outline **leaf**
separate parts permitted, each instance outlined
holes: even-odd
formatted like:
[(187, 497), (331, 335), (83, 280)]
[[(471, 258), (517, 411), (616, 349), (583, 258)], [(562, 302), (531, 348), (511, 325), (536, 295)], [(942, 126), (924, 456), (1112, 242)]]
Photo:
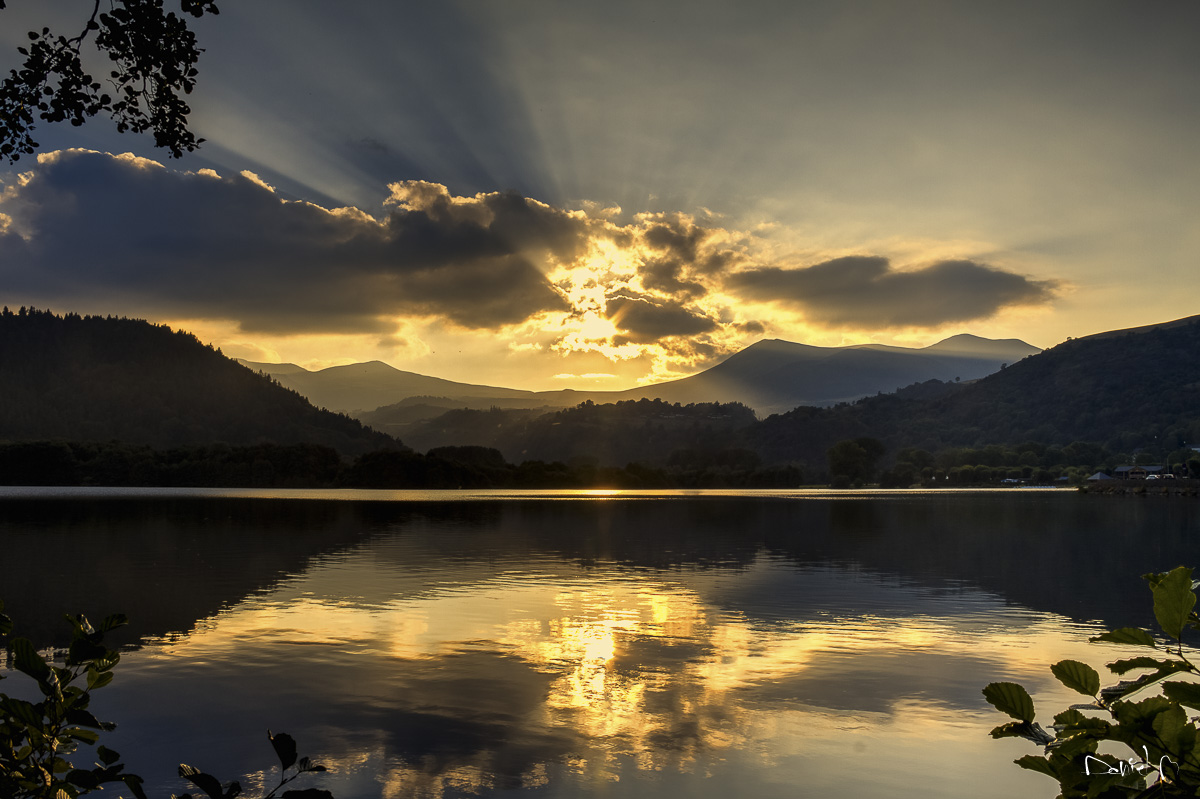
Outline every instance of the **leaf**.
[(280, 761), (282, 768), (286, 770), (295, 764), (297, 760), (297, 749), (295, 741), (290, 735), (283, 733), (275, 735), (268, 729), (268, 737)]
[(72, 641), (68, 653), (66, 663), (71, 666), (80, 665), (104, 656), (109, 651), (103, 645), (92, 641), (85, 637), (79, 637)]
[(1114, 685), (1103, 688), (1100, 693), (1101, 700), (1106, 703), (1111, 703), (1139, 690), (1151, 684), (1160, 676), (1153, 673), (1148, 673), (1135, 680), (1123, 680)]
[(42, 658), (38, 655), (31, 642), (25, 638), (17, 638), (12, 641), (10, 646), (13, 653), (13, 667), (40, 682), (51, 676), (51, 669)]
[(114, 675), (112, 671), (97, 671), (89, 669), (87, 673), (87, 681), (88, 689), (93, 690), (101, 688), (112, 682)]
[(142, 785), (144, 781), (140, 776), (133, 774), (122, 775), (121, 779), (135, 796), (135, 799), (148, 799)]
[(1088, 639), (1092, 642), (1108, 642), (1122, 644), (1146, 646), (1156, 649), (1156, 643), (1150, 634), (1141, 628), (1125, 627)]
[(1035, 713), (1033, 702), (1027, 691), (1019, 684), (1008, 682), (994, 682), (985, 687), (982, 691), (986, 700), (997, 709), (1020, 721), (1032, 723), (1034, 719)]
[(97, 777), (90, 771), (80, 769), (76, 769), (69, 772), (66, 777), (67, 781), (84, 789), (89, 791), (98, 788), (100, 783)]
[(1025, 769), (1039, 772), (1058, 780), (1058, 775), (1051, 765), (1047, 758), (1041, 756), (1027, 755), (1014, 761), (1015, 764)]
[(1102, 731), (1085, 730), (1076, 732), (1063, 738), (1057, 739), (1050, 747), (1054, 756), (1074, 760), (1079, 759), (1081, 755), (1092, 754), (1097, 751), (1099, 740), (1106, 739), (1108, 735), (1098, 734)]
[(1101, 737), (1106, 737), (1112, 725), (1105, 719), (1087, 716), (1075, 709), (1068, 709), (1055, 716), (1053, 728), (1061, 735), (1079, 732), (1084, 732)]
[[(993, 738), (1020, 737), (1044, 747), (1055, 739), (1042, 728), (1040, 724), (1018, 721), (1014, 721), (994, 728), (990, 733)], [(315, 766), (310, 771), (325, 771), (325, 767)]]
[(1200, 684), (1177, 681), (1171, 681), (1163, 684), (1163, 693), (1172, 701), (1185, 706), (1200, 709)]
[(1192, 669), (1190, 664), (1185, 661), (1172, 659), (1168, 660), (1161, 660), (1145, 656), (1115, 661), (1108, 664), (1108, 668), (1115, 673), (1120, 675), (1137, 668), (1154, 668), (1163, 675)]
[(96, 716), (89, 711), (84, 709), (77, 708), (68, 711), (65, 715), (65, 720), (70, 724), (90, 727), (96, 729), (103, 729), (107, 726), (105, 722), (101, 722)]
[(123, 626), (128, 624), (128, 617), (124, 614), (113, 614), (106, 617), (100, 624), (96, 631), (102, 633), (106, 633), (118, 627)]
[(99, 759), (104, 765), (109, 766), (117, 762), (120, 758), (119, 753), (102, 745), (97, 748), (96, 753)]
[(8, 716), (28, 726), (41, 728), (43, 721), (43, 713), (40, 707), (26, 701), (5, 696), (0, 701), (0, 709)]
[(1152, 581), (1154, 600), (1154, 609), (1155, 618), (1166, 634), (1176, 639), (1181, 639), (1183, 627), (1196, 603), (1196, 595), (1191, 589), (1192, 568), (1179, 566), (1161, 577), (1156, 583)]
[(1030, 727), (1027, 722), (1015, 721), (1010, 721), (991, 730), (990, 735), (995, 739), (1010, 737), (1025, 737)]
[(81, 614), (73, 616), (67, 613), (66, 618), (73, 626), (76, 634), (84, 636), (91, 635), (96, 632), (85, 615)]
[(187, 764), (180, 764), (178, 770), (179, 776), (188, 780), (206, 793), (212, 799), (224, 799), (223, 791), (219, 782), (216, 778)]
[(1196, 729), (1194, 725), (1190, 724), (1182, 707), (1178, 705), (1174, 705), (1153, 718), (1152, 726), (1159, 739), (1164, 745), (1165, 753), (1176, 752), (1191, 752), (1196, 740)]
[(1073, 707), (1054, 715), (1054, 726), (1071, 725), (1079, 723), (1083, 720), (1089, 718)]
[(1099, 692), (1100, 686), (1099, 674), (1090, 665), (1074, 660), (1063, 660), (1052, 665), (1051, 670), (1055, 677), (1067, 687), (1088, 696), (1094, 696)]
[(1152, 724), (1155, 717), (1161, 713), (1167, 711), (1173, 707), (1172, 703), (1164, 696), (1151, 696), (1137, 702), (1127, 701), (1118, 701), (1113, 704), (1112, 711), (1120, 726), (1128, 730), (1135, 731), (1143, 725)]
[(63, 735), (69, 738), (83, 742), (92, 745), (96, 744), (99, 739), (99, 734), (90, 730), (85, 730), (80, 728), (72, 727), (63, 731)]

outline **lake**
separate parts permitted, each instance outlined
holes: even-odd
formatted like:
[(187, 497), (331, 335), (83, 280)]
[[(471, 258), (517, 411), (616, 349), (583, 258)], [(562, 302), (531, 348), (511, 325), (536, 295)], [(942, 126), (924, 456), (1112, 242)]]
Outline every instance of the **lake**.
[[(1023, 740), (991, 740), (987, 731), (1007, 719), (984, 702), (980, 689), (990, 681), (1016, 680), (1031, 690), (1043, 721), (1078, 698), (1052, 678), (1048, 665), (1066, 657), (1101, 666), (1126, 650), (1086, 641), (1107, 626), (1153, 626), (1149, 592), (1139, 574), (1200, 563), (1200, 503), (1184, 499), (1087, 496), (1064, 490), (902, 492), (461, 492), (0, 489), (0, 592), (21, 633), (46, 646), (67, 640), (62, 612), (130, 615), (119, 639), (126, 651), (113, 684), (94, 694), (96, 715), (119, 724), (108, 742), (157, 797), (189, 789), (174, 773), (182, 761), (249, 787), (275, 784), (266, 730), (285, 731), (331, 772), (294, 785), (329, 789), (340, 799), (473, 796), (584, 797), (1053, 797), (1058, 786), (1011, 763), (1036, 749)], [(14, 694), (24, 678), (14, 674), (0, 689)]]

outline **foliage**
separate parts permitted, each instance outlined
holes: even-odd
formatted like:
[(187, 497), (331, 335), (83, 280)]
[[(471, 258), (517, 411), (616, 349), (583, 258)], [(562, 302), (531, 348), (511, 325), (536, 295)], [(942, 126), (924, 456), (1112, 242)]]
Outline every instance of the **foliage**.
[[(1137, 672), (1137, 677), (1102, 688), (1099, 673), (1088, 664), (1067, 659), (1050, 666), (1054, 676), (1067, 687), (1091, 698), (1091, 702), (1073, 705), (1054, 716), (1053, 734), (1036, 722), (1033, 700), (1021, 685), (1009, 682), (990, 683), (982, 692), (989, 703), (1015, 720), (992, 729), (993, 738), (1022, 737), (1044, 747), (1044, 755), (1027, 755), (1013, 762), (1059, 781), (1062, 798), (1112, 799), (1131, 797), (1192, 797), (1200, 794), (1200, 744), (1195, 718), (1189, 719), (1185, 708), (1200, 709), (1200, 684), (1168, 678), (1200, 674), (1200, 669), (1184, 654), (1182, 640), (1185, 629), (1200, 630), (1191, 568), (1180, 567), (1169, 572), (1143, 575), (1152, 590), (1154, 615), (1165, 637), (1136, 628), (1120, 628), (1089, 640), (1148, 649), (1154, 653), (1109, 662), (1108, 669), (1119, 676)], [(1124, 760), (1097, 748), (1105, 741), (1126, 747), (1133, 755)], [(1161, 689), (1161, 693), (1135, 701), (1132, 697), (1150, 687)]]
[[(278, 791), (296, 779), (306, 774), (323, 772), (327, 770), (324, 766), (312, 763), (309, 757), (298, 757), (296, 744), (293, 738), (285, 733), (273, 734), (268, 730), (268, 737), (281, 765), (279, 783), (261, 799), (273, 799)], [(221, 783), (218, 779), (187, 764), (181, 764), (178, 770), (179, 776), (186, 779), (202, 791), (211, 799), (235, 799), (243, 794), (239, 782)], [(288, 790), (280, 794), (280, 799), (332, 799), (332, 795), (326, 790), (309, 788), (302, 790)], [(183, 794), (172, 799), (200, 799), (190, 794)]]
[(868, 437), (861, 437), (856, 439), (840, 441), (828, 450), (827, 457), (831, 480), (835, 486), (852, 485), (862, 485), (873, 477), (876, 464), (885, 452), (885, 447), (879, 440)]
[(320, 445), (351, 457), (374, 449), (398, 446), (398, 442), (346, 416), (313, 407), (304, 397), (234, 362), (188, 333), (134, 319), (65, 314), (22, 308), (15, 312), (5, 309), (0, 312), (0, 440), (114, 441), (164, 448), (215, 444), (246, 445), (261, 443)]
[[(61, 667), (41, 658), (28, 639), (14, 638), (8, 645), (12, 667), (34, 679), (44, 699), (36, 703), (0, 694), (0, 795), (14, 799), (56, 799), (79, 796), (108, 783), (123, 782), (138, 799), (145, 799), (139, 776), (124, 773), (119, 753), (100, 745), (95, 749), (98, 762), (89, 768), (75, 768), (68, 758), (82, 744), (95, 745), (101, 732), (111, 730), (116, 725), (98, 720), (89, 710), (91, 692), (109, 684), (121, 655), (103, 645), (104, 633), (125, 623), (124, 616), (110, 616), (94, 628), (84, 616), (67, 617), (73, 627), (73, 638)], [(0, 635), (8, 635), (12, 629), (11, 620), (0, 614)]]
[[(101, 733), (115, 729), (115, 724), (98, 720), (89, 709), (91, 693), (111, 683), (121, 653), (104, 646), (104, 634), (126, 623), (124, 615), (111, 615), (94, 627), (84, 615), (66, 617), (73, 630), (72, 640), (62, 657), (62, 666), (39, 654), (27, 638), (14, 638), (6, 644), (11, 667), (33, 679), (44, 699), (35, 703), (0, 693), (0, 795), (8, 799), (72, 799), (121, 782), (137, 799), (146, 799), (141, 776), (125, 772), (119, 753), (99, 743)], [(281, 765), (279, 784), (262, 798), (273, 799), (282, 788), (304, 774), (325, 772), (325, 767), (312, 763), (308, 757), (298, 758), (295, 740), (285, 733), (267, 733)], [(243, 793), (237, 781), (222, 784), (215, 777), (183, 763), (177, 772), (211, 799), (235, 799)], [(75, 767), (70, 758), (82, 744), (95, 747), (96, 764), (85, 768)], [(329, 791), (310, 789), (284, 791), (278, 799), (333, 799)], [(0, 639), (12, 633), (12, 621), (0, 611)], [(176, 799), (194, 799), (186, 792)]]
[[(174, 158), (194, 149), (205, 140), (196, 138), (186, 125), (190, 108), (180, 95), (190, 94), (195, 85), (200, 47), (184, 16), (164, 10), (162, 0), (112, 0), (107, 13), (100, 12), (101, 0), (95, 0), (91, 14), (78, 35), (69, 38), (45, 28), (28, 32), (29, 44), (17, 50), (25, 59), (20, 69), (13, 69), (0, 87), (0, 155), (15, 163), (24, 154), (32, 154), (39, 145), (32, 137), (36, 117), (47, 122), (67, 121), (77, 126), (98, 113), (110, 114), (120, 132), (153, 132), (156, 146), (168, 149)], [(107, 78), (112, 94), (103, 91), (104, 85), (83, 69), (83, 45), (90, 37), (95, 49), (109, 60), (112, 68)], [(193, 18), (219, 13), (216, 4), (207, 0), (179, 0), (180, 11)]]

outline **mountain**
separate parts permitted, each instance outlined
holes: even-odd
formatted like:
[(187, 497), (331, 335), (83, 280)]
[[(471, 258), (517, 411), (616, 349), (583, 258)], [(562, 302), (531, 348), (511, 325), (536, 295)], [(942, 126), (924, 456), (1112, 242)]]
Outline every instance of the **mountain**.
[[(395, 369), (379, 361), (330, 368), (309, 372), (292, 364), (242, 363), (263, 372), (309, 398), (316, 405), (351, 413), (365, 419), (370, 411), (371, 424), (397, 424), (436, 416), (442, 407), (551, 409), (573, 407), (586, 400), (601, 404), (630, 400), (656, 399), (685, 404), (717, 402), (745, 404), (763, 415), (786, 411), (800, 405), (829, 405), (931, 379), (950, 381), (977, 379), (1040, 350), (1016, 339), (992, 340), (961, 334), (920, 350), (875, 344), (828, 348), (775, 340), (761, 340), (702, 373), (682, 379), (622, 391), (594, 392), (572, 390), (535, 392), (455, 382)], [(391, 415), (382, 411), (413, 397), (433, 398), (423, 416), (413, 409), (411, 401)]]
[[(1128, 456), (1143, 447), (1154, 458), (1200, 443), (1200, 316), (1167, 324), (1076, 339), (1019, 360), (986, 377), (971, 381), (922, 380), (895, 391), (829, 407), (806, 405), (756, 421), (744, 406), (638, 400), (588, 405), (547, 413), (507, 410), (457, 410), (395, 428), (416, 449), (471, 444), (497, 448), (510, 462), (595, 459), (601, 467), (641, 463), (655, 468), (697, 462), (751, 452), (763, 465), (800, 464), (806, 474), (819, 475), (826, 467), (826, 452), (839, 441), (864, 437), (878, 438), (886, 446), (885, 462), (908, 447), (939, 453), (955, 448), (1020, 447), (1044, 457), (1047, 469), (1065, 461), (1054, 450), (1074, 451), (1077, 459), (1098, 465), (1105, 452)], [(831, 353), (784, 342), (762, 342), (706, 373), (765, 383), (783, 354), (818, 364)], [(957, 337), (936, 348), (971, 357), (995, 344)], [(879, 356), (879, 348), (867, 347), (834, 355), (859, 362)]]
[(977, 381), (930, 399), (907, 399), (905, 393), (866, 398), (853, 405), (822, 410), (802, 408), (764, 420), (746, 441), (767, 460), (817, 457), (836, 440), (868, 435), (884, 441), (893, 451), (905, 446), (933, 451), (950, 447), (1012, 446), (1031, 441), (1042, 446), (1064, 447), (1074, 442), (1090, 442), (1122, 454), (1144, 448), (1161, 454), (1200, 444), (1200, 315), (1161, 324), (1108, 332), (1067, 341)]
[(962, 334), (922, 349), (875, 345), (823, 348), (777, 340), (762, 340), (696, 376), (621, 393), (620, 399), (655, 398), (684, 403), (704, 401), (739, 402), (754, 408), (761, 414), (781, 413), (801, 405), (829, 405), (883, 392), (890, 392), (907, 385), (932, 379), (952, 381), (977, 379), (1040, 351), (1020, 340), (990, 340)]
[(243, 366), (269, 375), (281, 384), (307, 397), (314, 405), (341, 412), (359, 412), (393, 404), (410, 397), (433, 397), (452, 398), (452, 407), (461, 407), (463, 402), (486, 408), (492, 400), (521, 400), (517, 407), (545, 404), (535, 400), (535, 392), (462, 383), (400, 370), (379, 361), (338, 366), (315, 371), (306, 370), (293, 364), (270, 364), (241, 360)]
[(189, 334), (139, 320), (69, 314), (65, 316), (23, 308), (16, 314), (5, 308), (0, 319), (0, 441), (65, 440), (83, 442), (117, 441), (161, 447), (215, 444), (313, 444), (331, 447), (346, 456), (399, 445), (396, 441), (348, 417), (315, 408), (300, 395), (232, 361)]

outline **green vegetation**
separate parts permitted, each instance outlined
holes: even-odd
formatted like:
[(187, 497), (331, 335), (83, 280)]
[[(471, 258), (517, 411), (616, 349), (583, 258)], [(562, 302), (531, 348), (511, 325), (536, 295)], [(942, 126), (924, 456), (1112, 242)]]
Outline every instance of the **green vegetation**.
[(320, 445), (350, 456), (376, 449), (401, 446), (394, 439), (366, 428), (351, 417), (313, 408), (303, 397), (242, 366), (188, 334), (138, 320), (70, 314), (63, 316), (23, 308), (14, 313), (5, 307), (0, 317), (0, 441), (59, 440), (93, 442), (119, 442), (163, 448), (217, 444), (244, 445), (262, 442)]
[[(1053, 735), (1036, 722), (1033, 700), (1021, 685), (1009, 682), (990, 683), (982, 692), (989, 703), (1015, 720), (991, 730), (993, 738), (1022, 737), (1044, 748), (1044, 755), (1027, 755), (1013, 762), (1022, 767), (1058, 780), (1063, 798), (1126, 799), (1133, 797), (1193, 797), (1200, 794), (1200, 740), (1195, 719), (1189, 719), (1185, 708), (1200, 709), (1200, 684), (1167, 677), (1200, 676), (1200, 669), (1183, 653), (1184, 630), (1200, 630), (1191, 569), (1180, 566), (1170, 572), (1143, 575), (1152, 590), (1154, 615), (1165, 637), (1137, 628), (1123, 628), (1092, 638), (1092, 642), (1132, 646), (1154, 653), (1109, 662), (1108, 669), (1119, 676), (1138, 672), (1138, 677), (1102, 688), (1099, 674), (1088, 664), (1066, 659), (1051, 666), (1052, 673), (1063, 685), (1090, 698), (1091, 702), (1074, 705), (1054, 716)], [(1111, 743), (1128, 750), (1124, 759), (1098, 749), (1101, 743)], [(1150, 687), (1160, 689), (1162, 693), (1135, 701), (1132, 697)]]
[(298, 394), (226, 358), (189, 335), (141, 321), (4, 309), (0, 319), (0, 484), (428, 488), (725, 488), (794, 487), (802, 484), (967, 487), (1013, 482), (1082, 484), (1092, 473), (1126, 464), (1163, 464), (1177, 475), (1200, 475), (1200, 457), (1190, 448), (1200, 442), (1200, 321), (1190, 320), (1157, 328), (1067, 342), (968, 385), (933, 381), (830, 408), (802, 407), (760, 421), (741, 403), (675, 403), (646, 399), (544, 412), (529, 409), (451, 410), (433, 419), (413, 419), (390, 426), (423, 455), (347, 416), (316, 409)]
[(846, 440), (839, 442), (829, 449), (827, 453), (830, 482), (834, 487), (860, 487), (874, 478), (877, 463), (885, 451), (884, 445), (878, 440), (867, 436), (852, 440)]
[(744, 450), (677, 450), (664, 467), (633, 463), (620, 467), (601, 467), (595, 458), (575, 457), (565, 462), (528, 460), (511, 465), (497, 449), (473, 446), (441, 447), (424, 454), (394, 449), (371, 451), (349, 461), (330, 448), (304, 444), (290, 445), (260, 444), (248, 446), (213, 445), (158, 450), (142, 445), (41, 441), (0, 443), (0, 485), (300, 488), (452, 489), (457, 488), (763, 488), (796, 487), (802, 482), (803, 472), (795, 466), (763, 466), (755, 454)]
[[(121, 653), (104, 646), (104, 634), (126, 623), (125, 616), (112, 615), (95, 627), (82, 615), (67, 617), (73, 631), (70, 647), (45, 659), (28, 639), (18, 637), (6, 642), (10, 666), (34, 680), (43, 699), (33, 702), (0, 693), (0, 795), (8, 799), (72, 799), (120, 783), (137, 799), (146, 799), (142, 777), (126, 772), (119, 753), (99, 743), (103, 733), (115, 729), (115, 724), (97, 719), (89, 709), (91, 693), (111, 683)], [(279, 784), (262, 798), (273, 799), (282, 788), (304, 774), (324, 772), (325, 768), (297, 755), (296, 742), (286, 734), (267, 733), (280, 762)], [(222, 783), (213, 776), (182, 763), (178, 773), (211, 799), (235, 799), (243, 792), (238, 782)], [(278, 799), (333, 799), (329, 791), (312, 789), (284, 791)], [(82, 768), (71, 761), (81, 745), (94, 746), (95, 763)], [(13, 628), (12, 621), (0, 611), (0, 638), (7, 639)], [(184, 794), (177, 799), (191, 799), (191, 794)]]

